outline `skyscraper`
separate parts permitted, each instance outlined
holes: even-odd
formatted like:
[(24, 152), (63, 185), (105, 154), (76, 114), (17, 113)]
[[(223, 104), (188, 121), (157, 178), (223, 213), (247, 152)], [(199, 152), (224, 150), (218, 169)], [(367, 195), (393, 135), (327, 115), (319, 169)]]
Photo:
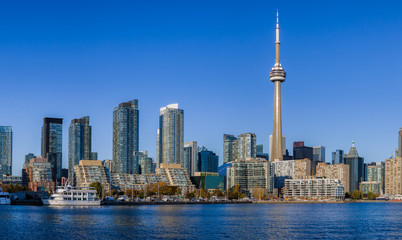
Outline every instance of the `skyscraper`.
[(399, 155), (397, 156), (402, 157), (402, 128), (400, 128), (398, 138), (398, 153)]
[(235, 160), (243, 160), (247, 158), (255, 158), (257, 152), (256, 135), (253, 133), (244, 133), (237, 136), (237, 138), (232, 135), (224, 134), (224, 146), (223, 144), (224, 163), (231, 162)]
[(157, 159), (159, 164), (166, 163), (181, 164), (183, 159), (184, 133), (184, 111), (178, 107), (178, 104), (171, 104), (160, 109), (159, 128), (158, 134), (157, 149)]
[(79, 119), (73, 119), (69, 127), (69, 154), (68, 156), (69, 160), (68, 177), (71, 184), (75, 185), (75, 179), (74, 166), (79, 164), (79, 160), (97, 160), (92, 158), (96, 155), (92, 152), (91, 144), (92, 138), (92, 128), (89, 124), (89, 118), (90, 117), (86, 116)]
[(37, 158), (36, 157), (33, 153), (27, 153), (29, 154), (25, 155), (25, 163), (29, 163), (29, 160), (33, 158)]
[(350, 184), (349, 190), (351, 193), (355, 190), (359, 190), (359, 184), (362, 180), (363, 182), (364, 172), (364, 158), (360, 157), (359, 156), (355, 147), (354, 142), (353, 142), (349, 152), (348, 154), (344, 154), (344, 163), (349, 165), (349, 186)]
[(139, 173), (142, 174), (150, 174), (154, 173), (153, 170), (153, 159), (149, 157), (148, 156), (148, 151), (141, 151), (139, 152), (135, 152), (135, 155), (138, 157), (139, 161)]
[(41, 153), (42, 157), (47, 159), (51, 163), (52, 167), (52, 172), (53, 180), (57, 185), (61, 182), (62, 168), (62, 140), (63, 118), (43, 118), (42, 137), (42, 149)]
[(194, 176), (194, 172), (199, 172), (197, 163), (199, 162), (197, 160), (198, 156), (197, 143), (196, 141), (193, 141), (184, 143), (183, 158), (182, 166), (187, 172), (189, 176)]
[(285, 81), (286, 73), (282, 67), (280, 63), (280, 52), (279, 29), (279, 21), (278, 12), (277, 12), (276, 35), (276, 39), (275, 43), (276, 47), (276, 57), (275, 64), (270, 73), (270, 81), (274, 82), (275, 86), (274, 103), (273, 131), (272, 138), (272, 153), (270, 151), (271, 161), (281, 160), (283, 159), (282, 136), (282, 127), (281, 104), (281, 83)]
[(317, 147), (313, 147), (313, 159), (311, 160), (318, 162), (325, 162), (325, 147), (323, 146), (315, 146)]
[(332, 152), (332, 164), (338, 164), (343, 163), (344, 153), (344, 151), (342, 150), (336, 149), (336, 151), (334, 152)]
[(226, 163), (231, 162), (234, 160), (233, 157), (234, 156), (233, 152), (236, 151), (236, 148), (234, 148), (234, 142), (237, 138), (232, 135), (226, 134), (224, 134), (223, 137), (223, 162)]
[(115, 108), (113, 114), (113, 153), (112, 172), (119, 173), (125, 173), (132, 174), (139, 173), (139, 166), (138, 157), (133, 154), (139, 150), (139, 118), (138, 101), (137, 99), (126, 102), (120, 103), (118, 107)]
[(210, 151), (205, 147), (201, 147), (198, 152), (198, 171), (201, 172), (218, 172), (218, 168), (219, 158), (214, 152)]
[(293, 142), (293, 151), (294, 159), (302, 159), (307, 158), (311, 160), (313, 160), (313, 148), (304, 145), (304, 141)]
[(256, 153), (263, 153), (263, 144), (257, 144), (256, 147)]
[(238, 153), (239, 159), (254, 158), (256, 157), (256, 135), (253, 133), (244, 133), (239, 135), (237, 140), (238, 142)]
[(12, 175), (12, 140), (13, 136), (12, 127), (10, 126), (0, 126), (0, 175), (6, 174), (8, 175)]

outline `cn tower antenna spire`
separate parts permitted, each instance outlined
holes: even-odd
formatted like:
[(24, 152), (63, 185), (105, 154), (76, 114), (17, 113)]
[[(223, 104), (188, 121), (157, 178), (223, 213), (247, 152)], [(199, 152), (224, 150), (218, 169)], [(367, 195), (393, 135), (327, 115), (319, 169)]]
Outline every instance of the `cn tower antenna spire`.
[(276, 42), (279, 42), (279, 12), (277, 8), (277, 16), (276, 31)]

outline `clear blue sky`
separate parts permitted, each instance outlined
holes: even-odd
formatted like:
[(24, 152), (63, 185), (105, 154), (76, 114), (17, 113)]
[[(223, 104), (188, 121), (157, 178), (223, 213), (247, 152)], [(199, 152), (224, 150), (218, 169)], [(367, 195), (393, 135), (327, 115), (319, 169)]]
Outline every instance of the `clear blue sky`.
[(254, 132), (267, 150), (269, 135), (272, 131), (273, 105), (273, 85), (269, 80), (269, 72), (274, 63), (275, 20), (277, 7), (280, 12), (281, 38), (281, 60), (288, 77), (282, 88), (283, 130), (290, 148), (293, 141), (304, 140), (307, 146), (324, 145), (328, 162), (332, 151), (339, 149), (349, 150), (352, 140), (356, 141), (357, 150), (366, 162), (382, 161), (393, 153), (397, 145), (397, 132), (402, 125), (402, 82), (402, 4), (398, 1), (379, 2), (375, 1), (316, 1), (312, 2), (300, 1), (227, 1), (115, 1), (111, 2), (76, 1), (20, 2), (11, 1), (0, 3), (0, 125), (12, 125), (14, 133), (14, 148), (13, 175), (20, 175), (25, 153), (40, 154), (42, 117), (64, 117), (63, 167), (67, 167), (68, 143), (68, 126), (71, 119), (89, 115), (93, 129), (93, 151), (99, 152), (99, 159), (112, 159), (112, 109), (124, 100), (139, 99), (140, 117), (140, 149), (149, 151), (151, 156), (155, 157), (159, 107), (178, 102), (185, 114), (185, 142), (194, 140), (216, 152), (222, 161), (222, 137), (224, 133), (235, 134)]

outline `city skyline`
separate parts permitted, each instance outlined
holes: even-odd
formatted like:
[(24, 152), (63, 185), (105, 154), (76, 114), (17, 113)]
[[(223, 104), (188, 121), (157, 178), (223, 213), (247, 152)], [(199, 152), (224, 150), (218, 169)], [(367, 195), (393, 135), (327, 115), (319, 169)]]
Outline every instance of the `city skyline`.
[[(389, 46), (380, 46), (384, 53), (374, 50), (379, 38), (369, 35), (381, 29), (387, 45), (393, 46), (392, 50), (397, 52), (400, 33), (392, 33), (394, 25), (382, 21), (396, 20), (395, 25), (402, 20), (392, 14), (395, 10), (385, 8), (387, 14), (374, 17), (361, 13), (356, 16), (349, 16), (345, 26), (345, 19), (336, 24), (334, 15), (325, 16), (316, 9), (309, 12), (309, 16), (295, 15), (295, 8), (265, 5), (262, 9), (245, 9), (259, 15), (241, 23), (239, 28), (244, 31), (227, 31), (229, 48), (223, 46), (225, 35), (214, 35), (213, 40), (189, 30), (183, 38), (176, 32), (175, 39), (183, 39), (177, 44), (184, 44), (184, 49), (176, 53), (173, 63), (167, 65), (172, 69), (162, 68), (162, 75), (137, 74), (128, 70), (133, 66), (138, 72), (143, 65), (138, 63), (131, 50), (124, 58), (127, 62), (117, 69), (107, 61), (84, 65), (83, 69), (70, 61), (80, 56), (79, 49), (95, 55), (104, 53), (100, 49), (82, 46), (70, 39), (64, 40), (74, 51), (69, 54), (56, 47), (64, 44), (58, 39), (53, 39), (57, 46), (45, 48), (47, 55), (38, 55), (36, 45), (45, 39), (34, 39), (25, 47), (33, 52), (23, 54), (17, 50), (22, 46), (17, 43), (12, 47), (6, 38), (1, 45), (11, 47), (7, 51), (3, 49), (4, 63), (1, 75), (7, 90), (1, 97), (0, 125), (13, 127), (13, 175), (19, 175), (24, 161), (24, 155), (31, 152), (40, 156), (40, 132), (41, 122), (44, 117), (62, 118), (67, 122), (81, 116), (90, 116), (93, 129), (93, 149), (98, 150), (100, 160), (112, 158), (112, 110), (117, 103), (139, 98), (141, 115), (140, 126), (140, 151), (148, 150), (151, 157), (156, 158), (155, 134), (158, 124), (158, 108), (177, 101), (186, 113), (185, 120), (184, 141), (195, 141), (213, 151), (223, 160), (222, 136), (226, 133), (237, 135), (248, 132), (256, 133), (258, 144), (264, 144), (265, 150), (269, 145), (268, 139), (271, 131), (273, 89), (266, 77), (272, 64), (274, 31), (274, 13), (277, 7), (281, 10), (281, 34), (285, 36), (282, 59), (289, 74), (284, 96), (283, 123), (288, 147), (294, 141), (305, 141), (307, 146), (325, 146), (327, 163), (331, 158), (330, 154), (337, 149), (348, 150), (353, 139), (366, 162), (383, 161), (391, 155), (396, 147), (397, 133), (400, 126), (400, 113), (395, 110), (402, 97), (394, 95), (391, 90), (400, 86), (397, 80), (400, 71), (397, 67), (399, 56), (393, 55)], [(165, 63), (178, 47), (168, 39), (158, 39), (167, 33), (162, 31), (146, 49), (154, 57), (159, 56), (162, 60), (156, 61), (155, 68)], [(124, 43), (123, 49), (119, 44), (99, 43), (113, 48), (106, 56), (121, 56), (124, 49), (141, 43), (129, 41), (135, 34), (125, 37), (122, 30), (118, 43)], [(70, 96), (83, 93), (66, 83), (76, 77), (84, 84), (85, 88), (94, 87), (97, 93), (76, 100), (71, 100)], [(28, 94), (47, 84), (45, 80), (32, 82), (44, 75), (48, 80), (56, 77), (58, 81), (45, 87), (52, 102), (47, 102), (39, 96), (33, 95), (31, 100)], [(201, 46), (209, 49), (203, 57), (189, 65), (182, 60), (192, 48), (185, 44), (187, 40), (196, 46), (196, 56), (201, 55)], [(68, 124), (63, 124), (63, 167), (67, 169)], [(370, 70), (366, 63), (379, 64), (387, 56), (387, 67), (392, 68), (392, 73), (385, 73), (379, 69)], [(35, 56), (41, 56), (24, 74), (18, 67), (9, 65), (27, 61)], [(98, 75), (93, 75), (94, 71), (106, 63), (110, 67), (104, 77), (95, 83)], [(134, 88), (120, 89), (113, 82), (127, 83), (133, 79), (144, 79), (134, 81), (132, 86), (140, 84), (138, 90)], [(25, 111), (15, 112), (22, 100), (29, 101), (30, 107)], [(189, 76), (195, 81), (203, 79), (206, 85), (186, 86)], [(377, 82), (379, 73), (391, 85), (378, 87)], [(47, 73), (40, 66), (54, 60), (58, 60)], [(310, 20), (319, 16), (324, 20), (322, 24), (311, 25)], [(324, 28), (325, 24), (335, 29), (335, 40)], [(221, 19), (222, 24), (234, 27), (239, 24), (239, 19), (232, 24)], [(78, 69), (66, 77), (61, 77), (69, 68)], [(216, 57), (211, 63), (220, 65), (221, 69), (205, 65)], [(231, 16), (241, 10), (232, 9), (230, 21), (239, 16)], [(164, 46), (170, 46), (169, 51), (156, 53)], [(246, 98), (240, 98), (241, 91), (249, 92)], [(55, 88), (63, 90), (56, 95), (50, 91)], [(244, 112), (244, 116), (231, 114), (237, 110)], [(154, 80), (164, 75), (166, 83)], [(9, 55), (14, 53), (23, 60), (15, 59)], [(199, 37), (198, 41), (191, 42), (191, 36)], [(314, 69), (322, 75), (311, 76)], [(201, 71), (195, 65), (199, 64), (207, 71)], [(199, 93), (208, 90), (211, 97)], [(121, 76), (115, 71), (126, 69)], [(298, 109), (300, 100), (304, 103), (302, 109)], [(168, 93), (155, 98), (163, 90)], [(331, 57), (335, 50), (340, 57)], [(66, 66), (57, 66), (64, 61), (68, 62)], [(86, 43), (97, 37), (82, 40)], [(345, 64), (345, 58), (354, 63)], [(118, 92), (111, 95), (105, 95), (111, 91)], [(351, 44), (356, 49), (341, 44)], [(323, 62), (323, 55), (330, 55)], [(16, 33), (10, 37), (19, 39)], [(71, 57), (64, 60), (58, 59), (66, 56)], [(231, 87), (232, 79), (237, 87)], [(362, 55), (354, 59), (353, 54)], [(182, 64), (191, 69), (184, 70)], [(226, 99), (214, 95), (225, 95)], [(206, 115), (218, 117), (208, 119)], [(346, 77), (341, 71), (348, 71)], [(147, 70), (154, 69), (149, 64)], [(34, 66), (39, 66), (39, 70), (34, 70)], [(373, 29), (364, 27), (373, 25)], [(219, 51), (210, 51), (218, 47)], [(172, 92), (175, 87), (179, 92)], [(382, 99), (384, 94), (390, 95)], [(302, 27), (301, 22), (308, 27)], [(205, 24), (212, 24), (211, 20)]]

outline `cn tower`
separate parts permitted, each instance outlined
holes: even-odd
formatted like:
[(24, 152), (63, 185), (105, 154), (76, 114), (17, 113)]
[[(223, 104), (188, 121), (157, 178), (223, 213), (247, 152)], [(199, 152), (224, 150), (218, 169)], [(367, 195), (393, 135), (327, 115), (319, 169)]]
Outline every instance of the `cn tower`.
[(280, 63), (280, 52), (279, 29), (279, 23), (278, 10), (277, 12), (276, 35), (275, 47), (276, 45), (276, 55), (275, 64), (270, 73), (270, 81), (275, 83), (275, 87), (274, 94), (274, 111), (273, 122), (272, 145), (272, 152), (270, 153), (270, 157), (271, 161), (283, 160), (282, 139), (282, 131), (281, 96), (281, 83), (285, 81), (286, 73), (282, 67)]

